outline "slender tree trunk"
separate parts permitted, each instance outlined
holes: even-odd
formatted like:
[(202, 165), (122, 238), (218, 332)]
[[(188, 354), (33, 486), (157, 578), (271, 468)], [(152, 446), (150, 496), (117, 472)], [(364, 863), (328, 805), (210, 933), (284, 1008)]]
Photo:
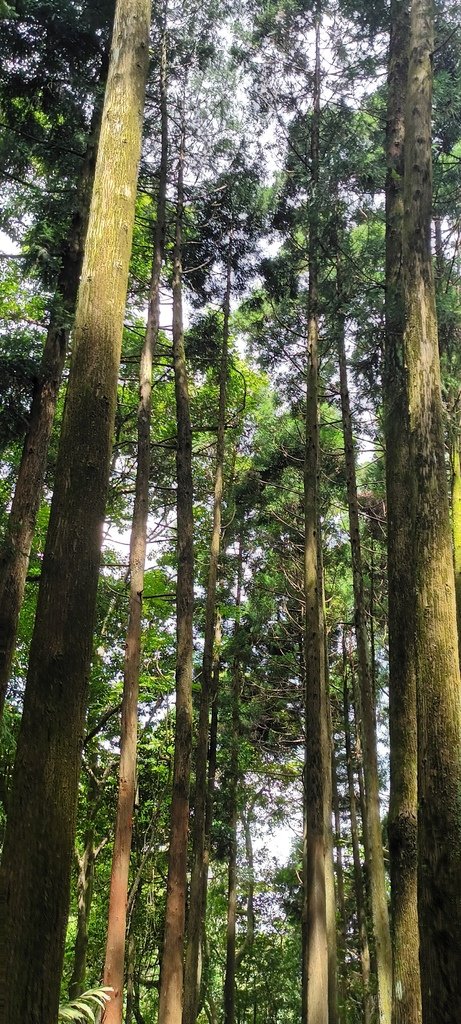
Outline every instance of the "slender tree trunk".
[(7, 951), (0, 968), (0, 1005), (9, 1024), (51, 1024), (56, 1020), (68, 906), (79, 771), (99, 567), (102, 523), (104, 519), (133, 222), (148, 52), (150, 5), (148, 0), (118, 0), (94, 185), (74, 332), (74, 350), (60, 443), (55, 486), (42, 571), (2, 863), (1, 892), (4, 908), (0, 928), (0, 948)]
[(90, 823), (85, 835), (83, 854), (78, 857), (77, 908), (77, 930), (75, 943), (73, 968), (69, 988), (69, 999), (74, 1000), (84, 991), (85, 981), (89, 918), (93, 894), (95, 858), (94, 839), (94, 826)]
[(185, 973), (183, 1024), (195, 1024), (200, 987), (201, 941), (203, 918), (205, 836), (205, 827), (207, 792), (207, 762), (210, 704), (213, 685), (213, 664), (215, 629), (216, 593), (219, 557), (221, 544), (221, 514), (223, 491), (226, 407), (227, 402), (228, 346), (232, 271), (231, 267), (232, 251), (232, 238), (229, 244), (220, 372), (218, 421), (213, 503), (213, 520), (211, 537), (207, 589), (202, 677), (196, 756), (196, 774), (190, 903)]
[(205, 836), (202, 881), (203, 886), (201, 899), (202, 913), (200, 955), (198, 969), (199, 985), (199, 992), (198, 1013), (205, 1003), (206, 970), (208, 962), (206, 936), (206, 913), (211, 841), (211, 832), (213, 820), (217, 761), (218, 718), (219, 678), (220, 665), (221, 629), (221, 618), (219, 610), (216, 615), (213, 666), (213, 675), (211, 699), (211, 715), (209, 741), (207, 793), (205, 823)]
[(244, 938), (236, 953), (236, 972), (237, 972), (244, 958), (253, 946), (255, 929), (254, 891), (255, 887), (254, 855), (251, 831), (252, 815), (252, 806), (248, 810), (243, 812), (243, 820), (247, 869), (248, 875), (248, 884), (246, 918), (246, 930)]
[(376, 714), (366, 628), (366, 621), (354, 448), (346, 363), (344, 330), (345, 326), (344, 317), (339, 309), (338, 314), (338, 344), (341, 403), (345, 451), (347, 490), (351, 546), (355, 615), (355, 628), (358, 660), (362, 741), (364, 754), (363, 762), (366, 798), (366, 828), (368, 837), (371, 907), (377, 966), (379, 1015), (380, 1024), (390, 1024), (392, 1001), (392, 958), (379, 801), (379, 785), (376, 728)]
[(337, 902), (339, 914), (338, 946), (338, 962), (340, 1009), (340, 1019), (343, 1020), (346, 1008), (347, 996), (346, 971), (346, 940), (347, 930), (344, 885), (344, 872), (342, 850), (341, 822), (335, 752), (332, 749), (332, 801), (334, 817), (334, 848), (336, 852), (335, 859)]
[(421, 1019), (421, 1004), (417, 899), (417, 781), (416, 682), (414, 649), (414, 587), (410, 569), (414, 521), (414, 495), (411, 484), (408, 416), (406, 410), (406, 372), (403, 351), (404, 314), (402, 273), (404, 138), (404, 111), (408, 66), (409, 0), (393, 0), (391, 7), (391, 29), (388, 69), (386, 214), (386, 341), (384, 387), (385, 410), (387, 525), (388, 556), (389, 671), (390, 788), (389, 833), (391, 888), (393, 973), (392, 1024), (417, 1024)]
[(461, 803), (461, 695), (456, 618), (455, 590), (445, 457), (445, 443), (431, 247), (432, 186), (431, 143), (432, 57), (434, 46), (433, 9), (430, 0), (412, 0), (410, 24), (410, 53), (405, 123), (405, 161), (403, 254), (405, 314), (404, 353), (407, 370), (407, 395), (410, 432), (410, 470), (415, 492), (415, 521), (412, 570), (416, 596), (415, 645), (417, 684), (418, 754), (418, 901), (423, 1022), (430, 1024), (461, 1020)]
[(312, 183), (314, 192), (309, 224), (308, 348), (306, 422), (306, 450), (304, 484), (305, 522), (304, 558), (306, 699), (305, 708), (306, 739), (305, 762), (305, 788), (307, 843), (304, 883), (306, 891), (307, 929), (305, 980), (307, 988), (307, 1024), (328, 1024), (328, 957), (325, 867), (327, 848), (325, 825), (329, 760), (325, 710), (326, 693), (323, 645), (323, 634), (321, 628), (322, 584), (319, 562), (319, 498), (318, 347), (318, 239), (317, 213), (319, 172), (320, 72), (320, 10), (316, 9), (316, 52), (311, 140)]
[[(241, 668), (238, 654), (233, 663), (231, 680), (232, 726), (230, 761), (229, 802), (230, 813), (228, 875), (227, 926), (225, 977), (224, 986), (224, 1024), (235, 1024), (236, 939), (237, 877), (237, 823), (238, 815), (239, 749), (240, 719), (239, 707), (241, 684)], [(242, 536), (240, 534), (238, 556), (236, 605), (236, 617), (234, 637), (238, 638), (239, 629), (243, 571), (243, 547)]]
[[(67, 349), (71, 322), (74, 314), (82, 265), (102, 111), (102, 98), (96, 98), (87, 147), (79, 184), (79, 205), (73, 219), (68, 240), (63, 249), (61, 264), (53, 306), (42, 355), (38, 381), (32, 399), (29, 422), (5, 536), (0, 553), (0, 720), (2, 716), (16, 642), (19, 617), (23, 599), (32, 543), (45, 474), (49, 443)], [(99, 82), (103, 88), (107, 75), (108, 54), (104, 58)]]
[(370, 988), (370, 981), (371, 975), (367, 923), (366, 907), (363, 884), (362, 866), (361, 866), (354, 780), (349, 710), (349, 701), (346, 671), (346, 667), (344, 664), (344, 712), (346, 757), (352, 845), (354, 879), (360, 951), (363, 993), (363, 1024), (371, 1024), (373, 1003)]
[(176, 713), (174, 771), (171, 813), (166, 913), (159, 1002), (159, 1024), (180, 1024), (182, 1013), (183, 981), (183, 958), (185, 919), (190, 770), (192, 731), (193, 614), (194, 591), (192, 440), (188, 384), (182, 317), (182, 230), (184, 195), (183, 188), (184, 154), (184, 127), (182, 127), (178, 172), (178, 194), (173, 274), (173, 346), (177, 424), (176, 468), (177, 472), (177, 544), (178, 554), (177, 611)]
[(134, 1003), (135, 968), (136, 946), (136, 941), (133, 928), (131, 927), (129, 933), (127, 948), (127, 998), (125, 1020), (125, 1024), (132, 1024)]
[(161, 117), (161, 156), (154, 251), (146, 332), (140, 362), (139, 404), (137, 422), (137, 466), (129, 559), (130, 567), (129, 611), (125, 654), (118, 798), (111, 876), (105, 960), (103, 984), (113, 989), (113, 993), (103, 1015), (104, 1024), (121, 1024), (123, 1009), (123, 993), (128, 885), (136, 779), (137, 726), (142, 624), (142, 601), (146, 555), (151, 455), (152, 366), (159, 328), (161, 271), (164, 247), (168, 144), (166, 96), (166, 36), (164, 27), (163, 34), (160, 81)]

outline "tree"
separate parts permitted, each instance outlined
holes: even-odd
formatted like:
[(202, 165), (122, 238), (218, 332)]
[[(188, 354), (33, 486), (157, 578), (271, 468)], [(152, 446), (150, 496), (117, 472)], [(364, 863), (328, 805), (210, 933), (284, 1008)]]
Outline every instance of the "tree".
[(434, 282), (431, 258), (432, 179), (431, 142), (432, 55), (434, 47), (432, 5), (424, 0), (413, 0), (410, 13), (410, 52), (405, 117), (404, 210), (403, 245), (405, 323), (404, 336), (404, 355), (407, 368), (407, 413), (410, 430), (410, 461), (411, 483), (414, 488), (414, 539), (411, 568), (415, 592), (415, 646), (418, 734), (418, 901), (423, 1022), (455, 1020), (461, 1009), (461, 987), (457, 962), (461, 936), (461, 819), (459, 803), (461, 763), (461, 705), (454, 580), (448, 502)]
[(25, 1020), (51, 1022), (57, 1014), (75, 823), (76, 801), (97, 586), (102, 523), (104, 518), (133, 220), (141, 134), (144, 89), (147, 72), (150, 4), (142, 0), (133, 5), (120, 0), (115, 15), (112, 55), (107, 84), (84, 261), (75, 321), (73, 356), (39, 596), (2, 861), (1, 891), (6, 909), (1, 923), (3, 948), (8, 951), (0, 976), (0, 1001), (11, 1024)]

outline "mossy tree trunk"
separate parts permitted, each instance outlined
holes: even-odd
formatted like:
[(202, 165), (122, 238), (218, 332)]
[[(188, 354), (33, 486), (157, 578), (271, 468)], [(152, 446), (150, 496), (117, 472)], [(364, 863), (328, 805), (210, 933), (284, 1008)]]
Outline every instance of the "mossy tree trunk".
[(42, 570), (2, 862), (1, 893), (4, 908), (0, 927), (3, 955), (0, 974), (0, 1004), (8, 1024), (54, 1024), (57, 1018), (74, 837), (78, 783), (95, 611), (102, 529), (106, 500), (134, 214), (149, 43), (150, 0), (118, 0), (84, 259), (75, 319), (73, 355), (57, 463), (56, 481)]
[(403, 251), (405, 319), (404, 356), (407, 372), (407, 418), (400, 428), (410, 427), (410, 469), (414, 495), (414, 536), (412, 564), (416, 603), (414, 652), (416, 661), (418, 742), (418, 902), (423, 1024), (439, 1024), (461, 1020), (461, 796), (461, 695), (457, 635), (455, 591), (445, 455), (444, 417), (442, 408), (434, 281), (431, 252), (432, 182), (431, 149), (432, 59), (434, 48), (433, 6), (430, 0), (412, 0), (410, 20), (410, 52), (405, 118), (404, 210)]
[(167, 102), (166, 93), (166, 32), (164, 26), (163, 31), (160, 75), (161, 153), (153, 259), (146, 331), (140, 359), (139, 402), (137, 420), (137, 465), (129, 556), (130, 574), (128, 623), (125, 653), (120, 752), (118, 799), (112, 862), (103, 985), (114, 989), (103, 1015), (104, 1024), (122, 1024), (128, 886), (136, 781), (137, 727), (142, 625), (142, 603), (146, 553), (151, 455), (152, 375), (153, 362), (159, 327), (161, 273), (164, 249), (168, 152)]
[[(73, 217), (69, 237), (63, 248), (56, 292), (40, 364), (39, 378), (33, 393), (28, 427), (23, 449), (10, 513), (0, 556), (0, 719), (2, 716), (16, 643), (19, 617), (23, 599), (32, 543), (45, 474), (49, 444), (64, 364), (66, 357), (71, 323), (74, 314), (82, 265), (102, 111), (102, 96), (95, 103), (89, 139), (83, 163), (79, 185), (79, 204)], [(100, 85), (103, 90), (107, 75), (108, 53), (101, 68)]]
[(418, 1024), (421, 1018), (421, 1004), (417, 899), (417, 749), (416, 726), (416, 672), (413, 646), (414, 628), (414, 592), (411, 566), (415, 508), (410, 467), (409, 428), (406, 407), (406, 374), (403, 351), (404, 314), (402, 270), (404, 139), (404, 112), (408, 70), (409, 0), (393, 0), (391, 7), (391, 29), (388, 65), (386, 214), (386, 340), (384, 381), (388, 567), (390, 778), (389, 837), (391, 885), (393, 976), (392, 1024)]

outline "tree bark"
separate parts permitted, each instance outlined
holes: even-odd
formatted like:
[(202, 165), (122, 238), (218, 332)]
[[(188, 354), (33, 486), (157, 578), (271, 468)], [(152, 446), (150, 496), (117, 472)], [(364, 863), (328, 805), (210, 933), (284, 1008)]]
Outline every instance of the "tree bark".
[(414, 499), (411, 482), (408, 416), (406, 410), (406, 372), (403, 353), (404, 316), (402, 271), (404, 140), (404, 110), (408, 68), (409, 0), (393, 0), (391, 7), (391, 30), (388, 67), (386, 215), (386, 339), (384, 385), (386, 461), (388, 577), (390, 782), (389, 832), (392, 926), (393, 980), (392, 1024), (417, 1024), (421, 1019), (421, 1003), (417, 898), (417, 779), (416, 682), (414, 649), (414, 590), (411, 570)]
[(77, 793), (98, 576), (102, 528), (105, 510), (134, 213), (148, 53), (150, 6), (148, 0), (118, 0), (84, 259), (75, 320), (73, 357), (59, 449), (55, 487), (42, 571), (2, 863), (1, 893), (4, 909), (1, 921), (0, 947), (6, 951), (0, 969), (0, 1005), (9, 1024), (52, 1024), (57, 1017), (74, 836)]
[(78, 857), (77, 910), (77, 930), (75, 943), (73, 968), (69, 988), (69, 999), (74, 1000), (83, 992), (85, 983), (89, 917), (93, 894), (95, 858), (94, 839), (94, 826), (90, 823), (85, 835), (83, 855)]
[(458, 649), (461, 653), (461, 472), (460, 443), (459, 436), (457, 436), (452, 447), (452, 518), (453, 540), (455, 583), (456, 604), (458, 639)]
[(219, 402), (213, 502), (213, 518), (210, 549), (205, 618), (204, 647), (202, 663), (202, 678), (196, 754), (196, 773), (190, 903), (185, 971), (183, 1024), (195, 1024), (200, 986), (201, 952), (200, 948), (203, 922), (205, 827), (207, 792), (207, 761), (210, 705), (213, 686), (213, 664), (215, 628), (216, 592), (221, 541), (221, 518), (224, 472), (225, 428), (227, 392), (229, 322), (232, 276), (232, 239), (230, 235), (229, 242), (221, 358), (219, 380)]
[[(232, 730), (230, 759), (229, 802), (229, 842), (227, 920), (226, 955), (224, 990), (224, 1024), (235, 1024), (236, 939), (237, 879), (237, 826), (238, 814), (239, 750), (240, 716), (239, 708), (241, 684), (241, 668), (238, 653), (233, 662), (231, 677)], [(243, 574), (243, 541), (240, 533), (238, 555), (236, 605), (236, 616), (234, 638), (238, 638), (240, 623), (240, 614)]]
[(362, 978), (362, 998), (363, 1024), (370, 1024), (372, 1019), (373, 1003), (370, 987), (371, 970), (368, 937), (366, 908), (363, 883), (362, 866), (361, 866), (354, 779), (349, 710), (349, 699), (345, 663), (343, 667), (344, 675), (343, 693), (344, 707), (345, 739), (349, 802), (351, 829), (354, 880)]
[[(74, 314), (82, 265), (102, 112), (102, 99), (96, 98), (88, 141), (79, 183), (79, 197), (77, 209), (73, 217), (69, 238), (63, 248), (61, 264), (53, 306), (42, 355), (38, 381), (34, 390), (27, 433), (23, 449), (10, 513), (0, 556), (0, 720), (2, 716), (16, 643), (19, 617), (23, 599), (36, 520), (41, 497), (46, 467), (49, 443), (67, 350), (71, 322)], [(107, 76), (108, 54), (103, 59), (99, 84), (103, 87)]]
[(166, 37), (164, 27), (163, 32), (160, 77), (161, 133), (161, 154), (154, 250), (146, 331), (140, 362), (139, 401), (137, 420), (137, 466), (129, 557), (130, 573), (129, 608), (125, 654), (118, 797), (111, 875), (105, 960), (103, 984), (114, 990), (102, 1016), (105, 1024), (121, 1024), (122, 1019), (128, 886), (136, 779), (137, 727), (142, 624), (142, 602), (147, 541), (147, 529), (149, 502), (149, 484), (151, 461), (152, 367), (159, 329), (161, 272), (164, 252), (166, 188), (167, 184), (168, 138), (166, 95)]
[(309, 219), (308, 351), (307, 360), (306, 445), (304, 483), (305, 528), (304, 559), (305, 633), (306, 696), (305, 707), (306, 745), (305, 750), (305, 813), (307, 837), (304, 878), (306, 911), (306, 940), (304, 977), (307, 993), (305, 1001), (307, 1024), (328, 1024), (328, 957), (325, 866), (327, 847), (325, 824), (326, 819), (327, 779), (329, 768), (329, 750), (325, 711), (326, 690), (324, 664), (322, 620), (322, 583), (319, 564), (319, 497), (318, 346), (318, 216), (315, 206), (318, 201), (320, 94), (320, 12), (317, 6), (315, 20), (316, 51), (311, 141), (312, 182), (314, 193)]
[(187, 878), (187, 853), (192, 722), (193, 622), (194, 584), (192, 445), (190, 411), (182, 316), (182, 230), (184, 195), (183, 176), (184, 170), (184, 125), (182, 125), (179, 155), (177, 209), (173, 270), (173, 348), (177, 426), (176, 468), (177, 472), (177, 552), (178, 556), (177, 605), (176, 713), (174, 770), (170, 828), (170, 839), (165, 928), (159, 1000), (159, 1024), (180, 1024), (182, 1015), (183, 981), (183, 959)]
[[(337, 314), (338, 324), (338, 345), (341, 403), (345, 453), (348, 507), (351, 544), (356, 636), (359, 676), (360, 710), (366, 801), (366, 818), (365, 825), (368, 839), (371, 906), (377, 965), (379, 1015), (380, 1024), (390, 1024), (392, 1001), (392, 956), (380, 814), (376, 727), (376, 714), (366, 628), (366, 617), (363, 578), (354, 448), (345, 352), (345, 325), (344, 316), (340, 308)], [(341, 302), (341, 286), (339, 282), (339, 293)]]
[(415, 496), (415, 523), (412, 568), (416, 600), (414, 649), (416, 658), (418, 742), (418, 901), (423, 1022), (432, 1024), (461, 1019), (461, 976), (459, 957), (461, 944), (461, 694), (457, 636), (455, 590), (445, 457), (444, 421), (441, 395), (435, 295), (431, 253), (432, 180), (431, 151), (432, 57), (434, 46), (433, 9), (430, 0), (412, 0), (410, 24), (410, 53), (405, 122), (404, 216), (403, 249), (405, 318), (404, 355), (407, 371), (407, 398), (410, 433), (410, 469)]

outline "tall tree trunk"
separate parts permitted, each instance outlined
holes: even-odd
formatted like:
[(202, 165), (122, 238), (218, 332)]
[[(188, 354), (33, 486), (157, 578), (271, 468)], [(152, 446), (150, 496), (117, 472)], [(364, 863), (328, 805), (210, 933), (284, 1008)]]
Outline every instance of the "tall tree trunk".
[(305, 788), (307, 840), (304, 879), (307, 921), (305, 979), (307, 994), (306, 1004), (307, 1024), (328, 1024), (328, 956), (325, 879), (327, 778), (329, 769), (329, 748), (326, 727), (325, 705), (326, 693), (323, 646), (324, 640), (321, 628), (322, 584), (319, 562), (319, 501), (318, 494), (319, 472), (318, 373), (318, 217), (317, 213), (319, 173), (320, 70), (320, 11), (317, 5), (315, 20), (316, 51), (311, 139), (311, 155), (313, 198), (309, 221), (308, 351), (307, 357), (306, 449), (304, 484), (305, 524), (304, 564), (306, 693), (305, 712), (306, 741), (305, 756)]
[(176, 467), (177, 473), (177, 550), (178, 554), (177, 607), (176, 714), (173, 790), (171, 810), (166, 915), (159, 1002), (159, 1024), (180, 1024), (182, 1014), (184, 942), (190, 773), (192, 730), (193, 615), (194, 590), (192, 447), (192, 435), (182, 316), (182, 230), (184, 195), (183, 179), (184, 167), (184, 125), (181, 132), (178, 174), (178, 193), (173, 274), (173, 347), (177, 425)]
[[(230, 760), (229, 801), (229, 842), (227, 920), (226, 959), (224, 989), (224, 1024), (235, 1024), (236, 939), (237, 881), (237, 835), (238, 803), (240, 716), (239, 708), (241, 684), (241, 668), (238, 653), (233, 660), (231, 679), (232, 728)], [(234, 638), (238, 639), (240, 624), (240, 614), (243, 574), (243, 546), (242, 535), (240, 533), (238, 555), (236, 605), (236, 617)]]
[[(45, 474), (49, 443), (67, 350), (70, 327), (75, 308), (83, 258), (102, 112), (102, 97), (97, 97), (79, 183), (79, 203), (72, 221), (69, 238), (63, 247), (60, 270), (50, 319), (40, 364), (39, 377), (32, 399), (27, 435), (24, 444), (10, 513), (0, 556), (0, 720), (2, 716), (16, 643), (19, 615), (23, 599), (32, 543)], [(100, 77), (100, 83), (102, 90), (107, 77), (108, 53), (104, 57)]]
[(361, 964), (363, 1024), (371, 1024), (373, 1004), (370, 987), (370, 980), (371, 974), (365, 897), (364, 892), (362, 869), (360, 857), (359, 838), (355, 792), (349, 710), (349, 701), (345, 662), (343, 667), (344, 679), (344, 687), (343, 691), (346, 758), (352, 846), (354, 881)]
[(121, 1024), (123, 1009), (123, 992), (128, 885), (136, 779), (137, 725), (140, 666), (141, 660), (142, 606), (146, 552), (151, 458), (152, 367), (159, 327), (161, 270), (164, 250), (168, 147), (166, 84), (166, 31), (164, 25), (163, 32), (160, 78), (161, 132), (161, 155), (154, 250), (146, 332), (140, 360), (139, 403), (137, 421), (137, 466), (129, 559), (130, 571), (129, 610), (125, 653), (117, 814), (113, 849), (103, 985), (112, 988), (113, 992), (103, 1015), (104, 1024)]
[(118, 0), (83, 268), (76, 311), (73, 357), (57, 463), (56, 481), (42, 571), (2, 862), (1, 893), (4, 908), (0, 928), (0, 948), (6, 950), (0, 968), (0, 1005), (9, 1024), (52, 1024), (57, 1018), (72, 859), (79, 772), (97, 588), (102, 526), (105, 510), (134, 213), (148, 55), (150, 0)]
[(402, 271), (404, 140), (404, 110), (408, 68), (409, 0), (393, 0), (391, 7), (391, 30), (388, 67), (386, 215), (386, 343), (384, 384), (386, 460), (388, 575), (390, 776), (389, 838), (391, 885), (393, 976), (392, 1024), (418, 1024), (421, 1018), (421, 1004), (417, 899), (417, 750), (416, 727), (416, 680), (413, 644), (414, 632), (414, 586), (410, 569), (413, 532), (414, 496), (411, 483), (408, 416), (406, 410), (406, 372), (403, 351), (404, 316)]
[(405, 121), (405, 147), (403, 256), (405, 313), (404, 354), (407, 371), (407, 395), (410, 432), (410, 470), (415, 493), (413, 561), (409, 566), (416, 592), (415, 645), (417, 684), (418, 756), (418, 900), (423, 1020), (425, 1024), (461, 1020), (461, 975), (459, 957), (461, 943), (461, 695), (457, 636), (455, 592), (445, 458), (444, 422), (441, 395), (435, 295), (431, 253), (432, 180), (431, 145), (432, 56), (434, 48), (433, 10), (431, 0), (412, 0), (410, 24), (410, 54)]
[(351, 547), (355, 616), (355, 628), (358, 658), (361, 724), (366, 801), (366, 828), (368, 837), (371, 907), (377, 966), (379, 1015), (380, 1024), (390, 1024), (392, 1001), (392, 958), (380, 813), (376, 726), (376, 714), (366, 628), (366, 617), (362, 565), (354, 447), (345, 355), (345, 320), (340, 308), (338, 312), (338, 345), (341, 404), (345, 452), (347, 491)]
[(207, 587), (202, 675), (196, 757), (196, 775), (191, 879), (190, 890), (187, 951), (186, 955), (183, 1024), (195, 1024), (200, 986), (201, 952), (200, 948), (203, 918), (205, 834), (207, 791), (207, 763), (210, 703), (213, 686), (213, 664), (215, 629), (216, 593), (219, 557), (221, 544), (221, 515), (224, 472), (225, 427), (227, 395), (229, 321), (232, 274), (231, 264), (232, 254), (232, 237), (229, 243), (221, 357), (219, 381), (219, 402), (213, 504), (213, 517)]

